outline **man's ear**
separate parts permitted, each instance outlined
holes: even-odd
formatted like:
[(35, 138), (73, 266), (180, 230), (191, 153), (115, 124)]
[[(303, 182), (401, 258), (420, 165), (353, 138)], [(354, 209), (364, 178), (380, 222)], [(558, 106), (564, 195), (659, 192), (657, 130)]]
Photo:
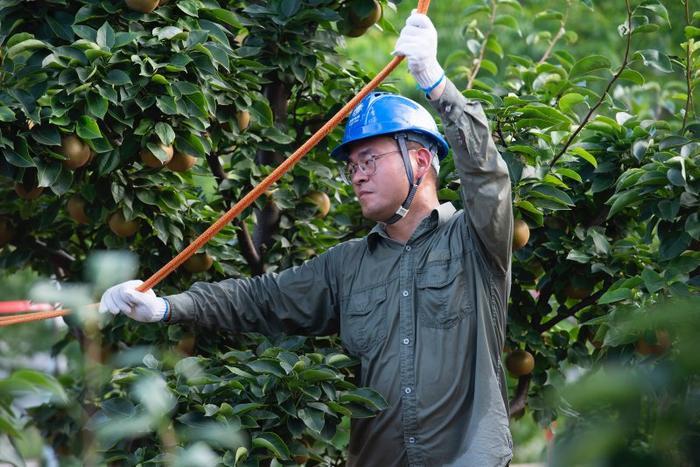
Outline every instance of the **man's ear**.
[(414, 172), (416, 179), (423, 177), (428, 174), (432, 166), (431, 161), (433, 156), (431, 152), (426, 148), (423, 147), (415, 151), (416, 157), (416, 168)]

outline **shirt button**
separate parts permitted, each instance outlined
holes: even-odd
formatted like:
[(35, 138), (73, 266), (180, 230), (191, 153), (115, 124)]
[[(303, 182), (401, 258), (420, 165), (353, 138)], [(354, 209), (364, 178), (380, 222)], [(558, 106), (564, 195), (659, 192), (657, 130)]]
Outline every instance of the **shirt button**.
[(403, 344), (408, 345), (410, 342), (411, 341), (407, 338), (405, 338), (402, 340)]
[(413, 390), (409, 387), (406, 387), (404, 390), (404, 391), (406, 394), (410, 394), (412, 391)]
[(408, 290), (404, 290), (402, 293), (402, 294), (404, 297), (408, 297), (409, 293)]
[(409, 437), (408, 441), (410, 442), (408, 443), (414, 444), (416, 440), (415, 439), (414, 437)]
[(407, 245), (405, 248), (406, 251), (411, 251), (411, 249), (412, 249), (410, 245)]

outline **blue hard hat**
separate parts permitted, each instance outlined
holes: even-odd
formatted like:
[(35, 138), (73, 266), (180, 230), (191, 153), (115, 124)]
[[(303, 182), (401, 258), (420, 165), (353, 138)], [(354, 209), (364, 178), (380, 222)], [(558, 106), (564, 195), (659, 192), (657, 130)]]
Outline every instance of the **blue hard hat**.
[(388, 135), (400, 132), (426, 137), (435, 147), (439, 159), (445, 158), (449, 150), (448, 144), (440, 133), (432, 116), (426, 109), (414, 101), (399, 95), (383, 92), (372, 92), (361, 101), (349, 115), (342, 141), (331, 153), (331, 157), (338, 160), (345, 160), (348, 156), (348, 148), (351, 143), (367, 138), (383, 135)]

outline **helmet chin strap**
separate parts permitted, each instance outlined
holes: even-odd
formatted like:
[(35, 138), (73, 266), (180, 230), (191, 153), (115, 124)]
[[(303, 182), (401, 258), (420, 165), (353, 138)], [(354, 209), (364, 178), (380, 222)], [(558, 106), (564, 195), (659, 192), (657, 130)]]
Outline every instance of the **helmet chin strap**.
[(413, 171), (408, 149), (406, 144), (407, 136), (405, 133), (395, 133), (394, 137), (397, 141), (403, 160), (409, 184), (409, 191), (407, 196), (401, 205), (393, 215), (387, 220), (383, 222), (388, 225), (393, 224), (402, 219), (408, 214), (410, 206), (414, 198), (423, 177), (419, 177), (413, 184)]

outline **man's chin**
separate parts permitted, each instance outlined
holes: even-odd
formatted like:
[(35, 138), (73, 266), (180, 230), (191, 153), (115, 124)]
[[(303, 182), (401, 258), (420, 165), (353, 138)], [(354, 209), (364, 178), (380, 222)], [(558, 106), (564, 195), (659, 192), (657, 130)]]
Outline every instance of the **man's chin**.
[(361, 206), (361, 209), (363, 217), (371, 221), (376, 222), (382, 222), (392, 216), (391, 214), (387, 215), (385, 213), (370, 209), (369, 207)]

